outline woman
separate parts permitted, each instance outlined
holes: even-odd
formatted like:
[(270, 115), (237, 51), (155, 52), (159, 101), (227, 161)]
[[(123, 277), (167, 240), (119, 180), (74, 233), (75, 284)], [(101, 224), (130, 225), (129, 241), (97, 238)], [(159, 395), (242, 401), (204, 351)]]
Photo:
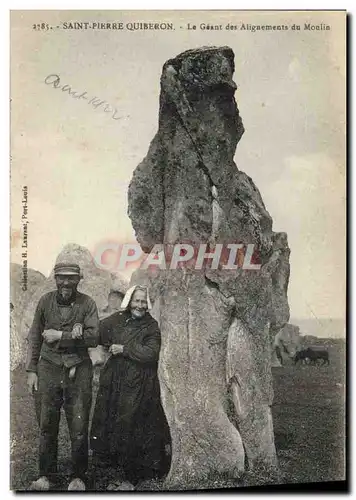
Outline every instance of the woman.
[(157, 372), (161, 338), (157, 322), (152, 318), (148, 311), (151, 307), (147, 289), (139, 285), (128, 290), (122, 302), (120, 311), (104, 319), (100, 324), (100, 343), (108, 349), (110, 357), (101, 373), (99, 389), (94, 412), (91, 435), (91, 447), (97, 458), (117, 468), (118, 475), (115, 482), (107, 489), (133, 489), (132, 485), (141, 480), (163, 476), (167, 471), (167, 459), (165, 455), (165, 447), (170, 442), (168, 425), (161, 405), (159, 384)]

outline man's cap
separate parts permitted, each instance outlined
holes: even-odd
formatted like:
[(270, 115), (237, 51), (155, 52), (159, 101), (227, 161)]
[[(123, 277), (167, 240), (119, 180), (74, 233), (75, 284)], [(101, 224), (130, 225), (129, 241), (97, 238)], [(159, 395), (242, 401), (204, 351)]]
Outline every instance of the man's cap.
[(54, 266), (54, 275), (76, 275), (80, 277), (81, 277), (81, 274), (79, 265), (70, 263), (59, 263)]

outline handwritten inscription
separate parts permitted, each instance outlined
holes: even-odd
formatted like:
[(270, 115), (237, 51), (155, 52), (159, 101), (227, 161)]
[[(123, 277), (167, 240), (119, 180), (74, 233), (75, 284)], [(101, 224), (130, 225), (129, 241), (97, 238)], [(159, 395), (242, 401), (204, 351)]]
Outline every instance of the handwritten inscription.
[(106, 113), (111, 114), (111, 118), (115, 120), (119, 120), (128, 117), (119, 116), (118, 113), (117, 108), (110, 105), (107, 101), (103, 100), (96, 96), (92, 97), (88, 95), (87, 91), (82, 92), (74, 90), (70, 85), (61, 83), (60, 76), (57, 74), (51, 74), (46, 77), (44, 81), (46, 85), (51, 85), (55, 89), (61, 90), (62, 92), (67, 94), (74, 99), (86, 101), (87, 104), (96, 109), (100, 108)]

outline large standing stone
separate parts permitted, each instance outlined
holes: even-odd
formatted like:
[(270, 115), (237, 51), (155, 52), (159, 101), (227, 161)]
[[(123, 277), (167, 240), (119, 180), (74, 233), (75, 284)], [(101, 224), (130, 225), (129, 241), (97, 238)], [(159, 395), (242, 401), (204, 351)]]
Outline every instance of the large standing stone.
[(236, 146), (244, 130), (234, 97), (236, 86), (232, 79), (234, 68), (234, 54), (229, 47), (211, 47), (187, 51), (165, 63), (161, 79), (159, 129), (152, 142), (146, 157), (134, 172), (129, 188), (129, 213), (138, 241), (145, 252), (151, 251), (155, 244), (163, 244), (164, 253), (176, 243), (207, 244), (211, 252), (217, 244), (242, 243), (255, 245), (257, 257), (262, 266), (260, 270), (210, 268), (145, 271), (141, 269), (133, 275), (132, 284), (147, 283), (151, 285), (153, 312), (161, 327), (162, 343), (159, 370), (163, 404), (171, 430), (172, 442), (172, 462), (165, 486), (174, 488), (195, 487), (214, 484), (215, 477), (238, 478), (245, 466), (246, 458), (250, 468), (259, 466), (275, 468), (277, 464), (270, 407), (273, 399), (271, 368), (271, 349), (273, 338), (289, 319), (287, 292), (289, 273), (289, 251), (286, 234), (272, 232), (272, 220), (253, 181), (237, 168), (233, 160)]

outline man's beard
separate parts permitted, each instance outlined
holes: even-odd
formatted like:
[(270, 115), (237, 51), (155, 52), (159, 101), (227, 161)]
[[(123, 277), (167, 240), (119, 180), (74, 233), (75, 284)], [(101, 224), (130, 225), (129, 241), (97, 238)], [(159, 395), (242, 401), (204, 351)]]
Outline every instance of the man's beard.
[(72, 287), (68, 286), (62, 286), (58, 288), (58, 302), (62, 305), (68, 305), (72, 302), (76, 295), (77, 285)]
[(133, 308), (132, 310), (131, 308), (131, 313), (132, 317), (137, 319), (141, 318), (145, 315), (146, 311), (146, 309), (141, 309)]

